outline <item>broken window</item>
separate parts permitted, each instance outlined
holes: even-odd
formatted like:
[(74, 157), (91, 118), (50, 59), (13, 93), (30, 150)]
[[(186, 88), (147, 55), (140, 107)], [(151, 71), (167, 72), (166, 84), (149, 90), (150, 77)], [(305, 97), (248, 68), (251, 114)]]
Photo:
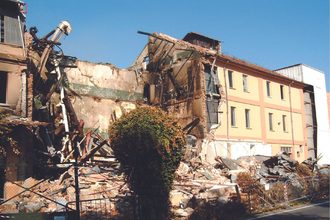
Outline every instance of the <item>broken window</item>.
[(283, 146), (281, 146), (281, 152), (285, 152), (286, 153), (291, 154), (292, 150), (291, 151), (291, 147)]
[(218, 80), (214, 78), (217, 77), (215, 69), (211, 74), (211, 66), (207, 65), (206, 64), (204, 68), (205, 74), (206, 88), (206, 92), (209, 93), (215, 94), (219, 94), (218, 87), (217, 83), (215, 82)]
[(210, 65), (205, 65), (204, 68), (205, 75), (206, 91), (206, 101), (207, 113), (208, 115), (207, 120), (208, 128), (209, 128), (213, 125), (219, 123), (218, 118), (218, 108), (220, 101), (221, 95), (220, 97), (219, 84), (219, 80), (217, 74), (217, 72), (215, 68), (212, 69)]
[(270, 81), (266, 81), (266, 85), (267, 95), (269, 97), (271, 97), (271, 92), (270, 85)]
[(250, 109), (245, 109), (245, 122), (246, 128), (250, 128)]
[(229, 70), (228, 71), (228, 78), (229, 88), (234, 88), (233, 81), (233, 75), (232, 77), (233, 71)]
[(286, 132), (287, 131), (286, 124), (286, 115), (282, 115), (282, 121), (283, 131)]
[(280, 92), (281, 98), (283, 101), (285, 97), (284, 96), (284, 86), (282, 85), (280, 85)]
[(7, 83), (8, 73), (6, 72), (0, 71), (0, 103), (6, 103), (7, 89)]
[(248, 76), (244, 74), (243, 77), (243, 90), (244, 92), (248, 92)]
[(273, 113), (270, 113), (268, 114), (269, 118), (269, 129), (270, 131), (274, 131), (273, 128)]
[(236, 107), (231, 106), (230, 110), (231, 108), (231, 125), (232, 127), (236, 127)]

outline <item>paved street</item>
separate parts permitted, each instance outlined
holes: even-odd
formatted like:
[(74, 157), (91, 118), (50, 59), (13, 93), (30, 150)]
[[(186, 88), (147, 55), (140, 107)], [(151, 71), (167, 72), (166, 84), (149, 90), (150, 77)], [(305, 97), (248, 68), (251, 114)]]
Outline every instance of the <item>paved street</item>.
[(330, 209), (329, 206), (329, 201), (320, 203), (304, 206), (299, 207), (290, 209), (291, 210), (286, 210), (279, 212), (274, 213), (263, 216), (261, 216), (254, 218), (250, 218), (249, 220), (257, 219), (278, 220), (276, 219), (285, 220), (315, 220), (315, 219), (322, 220), (326, 220), (330, 219), (329, 216)]

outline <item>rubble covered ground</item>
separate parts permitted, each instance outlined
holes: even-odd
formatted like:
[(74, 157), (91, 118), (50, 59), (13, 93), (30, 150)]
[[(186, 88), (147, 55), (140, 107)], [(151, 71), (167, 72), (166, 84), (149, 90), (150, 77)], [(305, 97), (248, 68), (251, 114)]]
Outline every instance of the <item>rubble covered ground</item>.
[[(309, 160), (300, 164), (292, 160), (287, 155), (283, 154), (272, 157), (266, 157), (260, 156), (239, 158), (237, 161), (223, 158), (217, 158), (217, 163), (213, 165), (202, 162), (197, 156), (188, 161), (182, 161), (175, 174), (176, 175), (170, 195), (172, 214), (172, 219), (228, 219), (248, 213), (250, 208), (257, 209), (252, 211), (269, 210), (285, 204), (286, 200), (280, 197), (276, 201), (276, 196), (271, 196), (273, 192), (277, 195), (283, 193), (285, 183), (290, 182), (287, 186), (299, 191), (302, 195), (310, 195), (306, 192), (302, 193), (310, 188), (309, 181), (313, 178), (318, 178), (314, 190), (318, 189), (317, 194), (313, 195), (314, 199), (328, 197), (329, 175), (329, 167), (315, 170), (313, 162)], [(79, 182), (82, 219), (134, 219), (134, 193), (129, 188), (119, 164), (115, 162), (111, 166), (99, 165), (87, 165), (79, 168)], [(27, 179), (22, 183), (22, 187), (31, 188), (32, 192), (25, 192), (0, 207), (0, 212), (54, 212), (63, 211), (64, 207), (58, 205), (47, 198), (51, 198), (56, 201), (65, 204), (69, 208), (75, 209), (75, 201), (74, 170), (72, 166), (56, 179), (37, 180), (32, 178)], [(246, 171), (253, 180), (249, 184), (254, 187), (259, 186), (260, 192), (244, 191), (244, 181), (236, 181), (238, 176)], [(273, 191), (271, 187), (281, 182), (282, 186)], [(249, 204), (248, 196), (252, 196), (253, 204)], [(267, 184), (271, 185), (268, 190), (264, 190)], [(222, 210), (222, 215), (219, 215), (219, 210)], [(37, 193), (42, 194), (45, 198), (41, 197)]]

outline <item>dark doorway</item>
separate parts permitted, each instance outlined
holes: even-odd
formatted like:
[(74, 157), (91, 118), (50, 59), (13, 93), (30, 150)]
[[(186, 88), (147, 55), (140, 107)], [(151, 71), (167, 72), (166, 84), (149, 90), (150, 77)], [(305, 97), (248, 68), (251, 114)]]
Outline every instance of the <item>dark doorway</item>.
[(7, 72), (0, 71), (0, 103), (6, 103), (6, 99), (7, 85), (7, 79), (8, 77)]

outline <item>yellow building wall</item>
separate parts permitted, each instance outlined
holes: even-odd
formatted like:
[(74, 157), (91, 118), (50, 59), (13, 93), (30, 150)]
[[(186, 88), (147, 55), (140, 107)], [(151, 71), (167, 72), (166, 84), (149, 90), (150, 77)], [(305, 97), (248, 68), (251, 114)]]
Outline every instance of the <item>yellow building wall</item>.
[[(258, 106), (240, 103), (238, 102), (229, 101), (224, 103), (220, 109), (223, 113), (220, 118), (221, 124), (217, 130), (216, 129), (215, 135), (221, 137), (227, 135), (227, 103), (228, 105), (228, 113), (229, 139), (232, 139), (233, 137), (243, 139), (261, 140), (262, 136), (261, 135), (261, 125), (260, 120), (256, 120), (256, 118), (260, 118), (260, 107)], [(235, 107), (236, 126), (231, 126), (231, 107)], [(246, 128), (245, 109), (250, 109), (250, 128)]]
[(292, 107), (295, 111), (295, 109), (300, 109), (300, 111), (303, 106), (302, 105), (303, 100), (300, 100), (304, 97), (301, 97), (301, 94), (299, 89), (291, 87), (291, 99)]
[(303, 117), (302, 114), (294, 113), (292, 114), (293, 120), (293, 126), (294, 140), (297, 141), (303, 142), (304, 140), (304, 128), (302, 118)]
[[(260, 100), (258, 86), (258, 78), (241, 72), (235, 71), (230, 69), (218, 68), (217, 71), (218, 71), (218, 75), (220, 82), (220, 83), (225, 89), (225, 78), (226, 76), (226, 81), (228, 96), (233, 96), (245, 99), (247, 99), (256, 101)], [(233, 88), (229, 88), (228, 70), (232, 71), (233, 84)], [(247, 88), (248, 88), (247, 92), (244, 91), (243, 86), (243, 75), (247, 75), (247, 84), (248, 84)]]
[[(265, 108), (265, 113), (264, 118), (265, 116), (266, 130), (266, 137), (267, 139), (276, 140), (278, 139), (291, 141), (292, 139), (292, 134), (291, 129), (292, 131), (291, 125), (290, 112), (273, 109), (269, 108)], [(273, 117), (273, 130), (270, 130), (269, 116), (269, 112), (273, 114), (272, 119)], [(282, 116), (285, 115), (286, 117), (286, 131), (283, 131), (283, 127)]]
[(272, 144), (272, 155), (275, 155), (281, 153), (281, 147), (290, 147), (291, 149), (291, 157), (299, 162), (300, 162), (304, 161), (307, 157), (307, 149), (305, 146), (301, 145), (294, 145), (292, 148), (292, 145), (284, 144)]
[[(274, 155), (280, 152), (282, 147), (291, 147), (292, 153), (291, 157), (300, 161), (306, 159), (307, 153), (307, 148), (304, 144), (304, 136), (303, 113), (301, 95), (301, 89), (296, 88), (283, 84), (230, 69), (221, 67), (217, 67), (218, 75), (222, 88), (226, 95), (221, 98), (227, 99), (220, 108), (221, 113), (219, 118), (221, 123), (215, 133), (215, 137), (226, 138), (228, 129), (228, 139), (244, 140), (255, 140), (272, 145), (272, 154)], [(230, 106), (236, 107), (236, 127), (231, 127), (231, 117)], [(250, 109), (250, 128), (246, 128), (245, 123), (245, 109)], [(243, 75), (247, 75), (248, 92), (245, 92), (243, 88)], [(228, 70), (232, 70), (233, 88), (229, 88)], [(273, 132), (269, 128), (269, 113), (273, 113)], [(266, 81), (270, 81), (271, 94), (269, 98), (267, 95)], [(282, 115), (286, 115), (286, 131), (283, 131)], [(290, 114), (290, 91), (291, 93), (291, 101), (293, 112), (294, 113)], [(281, 84), (283, 88), (284, 99), (281, 98)], [(292, 148), (292, 129), (293, 128), (294, 145)], [(293, 122), (293, 127), (290, 123)], [(303, 148), (302, 152), (299, 151)], [(227, 115), (227, 110), (229, 111)]]
[[(290, 89), (291, 91), (291, 98), (292, 108), (295, 109), (301, 109), (301, 101), (300, 90), (296, 88), (292, 87), (291, 86), (291, 90), (288, 85), (278, 83), (273, 81), (262, 79), (263, 88), (264, 94), (264, 99), (265, 103), (289, 108), (290, 106)], [(271, 82), (270, 83), (270, 96), (267, 95), (267, 81)], [(282, 84), (283, 88), (283, 94), (284, 96), (282, 100), (281, 96), (281, 92), (280, 88)]]
[[(282, 141), (287, 140), (291, 142), (292, 142), (292, 127), (291, 122), (293, 125), (293, 137), (294, 141), (304, 142), (304, 128), (302, 124), (302, 114), (296, 113), (292, 113), (292, 122), (291, 120), (291, 116), (290, 112), (278, 110), (276, 109), (266, 108), (265, 111), (266, 134), (266, 138), (271, 141), (276, 140), (280, 140)], [(269, 115), (269, 113), (273, 113), (273, 131), (270, 130)], [(282, 115), (286, 115), (286, 131), (283, 130), (283, 124)]]

